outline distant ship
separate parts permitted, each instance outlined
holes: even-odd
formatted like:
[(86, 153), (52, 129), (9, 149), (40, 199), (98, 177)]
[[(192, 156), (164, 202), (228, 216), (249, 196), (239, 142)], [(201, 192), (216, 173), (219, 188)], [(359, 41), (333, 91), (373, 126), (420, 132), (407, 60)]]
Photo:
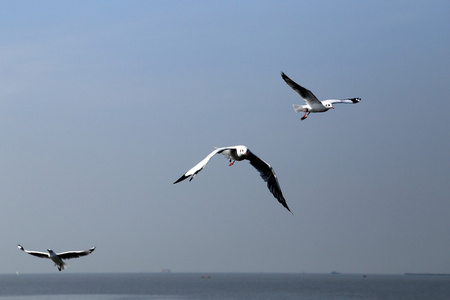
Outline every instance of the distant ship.
[(336, 271), (332, 271), (331, 274), (334, 275), (341, 275), (341, 273)]
[(163, 269), (162, 268), (161, 273), (171, 273), (171, 270), (169, 269)]

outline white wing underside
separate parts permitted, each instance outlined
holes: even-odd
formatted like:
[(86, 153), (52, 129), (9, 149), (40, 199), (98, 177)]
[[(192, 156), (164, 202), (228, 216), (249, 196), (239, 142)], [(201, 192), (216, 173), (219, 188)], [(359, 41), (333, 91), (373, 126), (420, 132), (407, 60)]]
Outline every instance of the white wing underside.
[(348, 99), (333, 99), (323, 100), (322, 102), (323, 104), (328, 103), (335, 104), (337, 103), (352, 104), (358, 103), (360, 100), (360, 98), (352, 98)]
[(211, 158), (216, 154), (224, 150), (229, 149), (228, 147), (219, 147), (221, 148), (217, 148), (209, 154), (201, 161), (185, 173), (185, 176), (190, 177), (188, 176), (194, 175), (204, 168)]

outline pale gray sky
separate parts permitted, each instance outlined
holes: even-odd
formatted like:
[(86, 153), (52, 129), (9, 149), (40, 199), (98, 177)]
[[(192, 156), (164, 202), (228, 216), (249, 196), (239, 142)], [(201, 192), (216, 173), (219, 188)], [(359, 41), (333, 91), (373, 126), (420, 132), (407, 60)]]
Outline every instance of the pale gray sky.
[[(82, 250), (97, 245), (97, 251), (85, 258), (68, 261), (70, 268), (64, 272), (158, 272), (165, 267), (177, 272), (329, 272), (333, 270), (365, 273), (450, 272), (450, 199), (449, 118), (450, 38), (448, 34), (450, 5), (445, 1), (71, 1), (0, 1), (0, 194), (1, 204), (0, 221), (1, 273), (57, 273), (51, 262), (24, 254), (15, 247), (18, 242), (30, 250)], [(244, 161), (231, 166), (219, 155), (191, 182), (172, 183), (216, 147), (227, 146), (243, 144), (274, 167), (292, 215), (275, 200), (253, 167)], [(291, 106), (304, 101), (282, 81), (280, 70), (311, 91), (320, 99), (362, 97), (358, 105), (335, 105), (336, 109), (322, 114), (312, 114), (302, 123)]]

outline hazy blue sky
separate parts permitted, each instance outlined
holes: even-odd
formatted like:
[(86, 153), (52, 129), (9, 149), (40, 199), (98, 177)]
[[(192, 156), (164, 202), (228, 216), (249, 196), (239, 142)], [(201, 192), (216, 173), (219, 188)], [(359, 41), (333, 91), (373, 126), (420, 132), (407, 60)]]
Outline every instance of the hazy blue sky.
[[(448, 1), (0, 1), (0, 248), (0, 273), (37, 273), (58, 272), (51, 262), (22, 253), (15, 245), (20, 242), (27, 250), (82, 250), (97, 245), (97, 251), (85, 258), (68, 261), (70, 268), (64, 272), (158, 272), (165, 267), (177, 272), (329, 272), (333, 270), (363, 273), (450, 272), (450, 166), (449, 151), (450, 5)], [(275, 168), (285, 198), (294, 215), (285, 210), (269, 192), (256, 170), (245, 161), (228, 168), (226, 159), (217, 155), (192, 182), (172, 183), (216, 147), (240, 144), (244, 144)], [(303, 123), (291, 104), (304, 102), (280, 77), (280, 70), (315, 93), (319, 99), (361, 97), (362, 101), (355, 105), (336, 105), (334, 110), (321, 114), (312, 114)]]

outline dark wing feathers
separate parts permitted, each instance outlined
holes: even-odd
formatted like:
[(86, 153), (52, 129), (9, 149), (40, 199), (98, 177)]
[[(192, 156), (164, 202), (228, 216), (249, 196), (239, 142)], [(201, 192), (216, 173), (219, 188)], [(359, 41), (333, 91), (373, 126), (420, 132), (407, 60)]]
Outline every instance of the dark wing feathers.
[[(190, 176), (187, 176), (183, 174), (179, 179), (174, 182), (174, 184), (175, 184), (184, 180)], [(191, 181), (192, 179), (194, 177), (191, 177)]]
[(18, 248), (23, 251), (31, 255), (42, 258), (49, 258), (49, 254), (44, 252), (32, 251), (26, 250), (19, 244), (18, 243)]
[(255, 155), (247, 148), (247, 155), (246, 159), (249, 160), (250, 164), (258, 170), (262, 179), (267, 182), (267, 186), (270, 191), (273, 195), (288, 211), (292, 213), (287, 204), (285, 200), (280, 187), (275, 173), (272, 167), (268, 164)]
[(286, 75), (282, 72), (281, 71), (281, 75), (284, 81), (295, 91), (304, 99), (308, 101), (315, 101), (320, 102), (314, 94), (309, 90), (301, 86), (292, 80)]
[(24, 251), (27, 253), (34, 256), (42, 258), (49, 258), (49, 255), (46, 253), (41, 252), (29, 251)]
[(95, 247), (93, 247), (89, 249), (84, 251), (71, 251), (59, 253), (56, 254), (62, 259), (67, 259), (76, 258), (80, 257), (85, 256), (91, 253), (95, 250)]
[(350, 99), (346, 99), (344, 100), (349, 100), (353, 103), (357, 103), (361, 101), (361, 98), (348, 98)]

